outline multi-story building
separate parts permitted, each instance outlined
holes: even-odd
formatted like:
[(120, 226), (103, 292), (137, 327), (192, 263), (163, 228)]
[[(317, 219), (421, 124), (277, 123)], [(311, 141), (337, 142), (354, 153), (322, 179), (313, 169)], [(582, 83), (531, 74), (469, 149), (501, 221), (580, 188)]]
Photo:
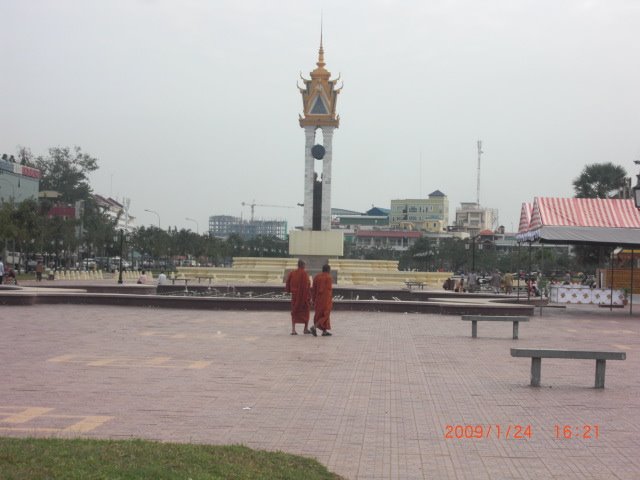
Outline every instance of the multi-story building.
[(446, 230), (449, 218), (449, 202), (447, 196), (439, 190), (430, 193), (426, 199), (403, 199), (391, 200), (391, 208), (389, 222), (391, 228), (397, 228), (405, 230), (421, 230), (434, 233)]
[(496, 209), (485, 208), (474, 202), (462, 202), (460, 208), (456, 209), (456, 214), (455, 227), (459, 230), (467, 231), (471, 236), (476, 236), (483, 230), (495, 231), (497, 227), (498, 217), (498, 213)]
[(95, 193), (94, 200), (99, 209), (116, 223), (116, 229), (120, 230), (121, 229), (127, 232), (131, 232), (135, 227), (135, 218), (129, 212), (130, 199), (126, 198), (123, 198), (123, 204), (110, 197), (104, 197)]
[(260, 220), (246, 221), (238, 217), (226, 215), (209, 216), (209, 234), (216, 237), (225, 238), (233, 234), (236, 234), (244, 238), (251, 238), (257, 236), (273, 236), (285, 240), (287, 237), (287, 222), (283, 220)]
[(0, 159), (0, 203), (5, 202), (12, 202), (19, 203), (27, 199), (37, 199), (39, 192), (39, 180), (41, 176), (41, 172), (37, 169), (22, 165), (16, 162), (13, 156), (9, 157), (4, 153)]
[(406, 251), (415, 244), (418, 239), (422, 236), (421, 232), (415, 231), (385, 230), (359, 230), (355, 232), (355, 243), (356, 247), (371, 249), (387, 249), (399, 251)]

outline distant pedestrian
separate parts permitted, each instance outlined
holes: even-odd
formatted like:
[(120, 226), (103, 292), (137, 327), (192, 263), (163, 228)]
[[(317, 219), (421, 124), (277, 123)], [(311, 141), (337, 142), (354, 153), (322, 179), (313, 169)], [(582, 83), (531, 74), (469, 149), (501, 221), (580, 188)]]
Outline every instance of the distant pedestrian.
[(140, 276), (138, 277), (137, 284), (146, 284), (147, 280), (147, 278), (145, 270), (142, 270)]
[(158, 285), (163, 285), (167, 283), (167, 277), (164, 271), (165, 270), (162, 270), (158, 277)]
[(3, 282), (3, 278), (5, 273), (4, 269), (4, 265), (2, 261), (2, 257), (0, 255), (0, 284), (4, 283)]
[(500, 293), (501, 283), (501, 276), (499, 271), (495, 270), (491, 277), (490, 282), (495, 294), (499, 294)]
[(44, 269), (43, 263), (40, 261), (38, 261), (35, 269), (36, 275), (36, 279), (38, 282), (42, 281), (42, 276)]
[(448, 291), (454, 290), (455, 286), (455, 284), (454, 280), (450, 277), (446, 279), (443, 284), (443, 288)]
[(513, 276), (511, 273), (507, 272), (504, 276), (504, 280), (505, 292), (507, 294), (511, 294), (513, 290)]
[(467, 287), (467, 291), (471, 293), (478, 291), (478, 279), (476, 274), (473, 270), (472, 272), (470, 272), (468, 276)]
[(291, 316), (292, 326), (291, 335), (297, 335), (295, 327), (298, 322), (304, 324), (304, 328), (303, 333), (308, 334), (312, 332), (308, 329), (308, 325), (310, 314), (311, 286), (309, 276), (305, 269), (305, 261), (299, 260), (297, 269), (293, 271), (288, 275), (285, 288), (287, 293), (291, 293)]
[(18, 285), (17, 280), (16, 270), (10, 266), (9, 266), (7, 271), (4, 276), (6, 277), (4, 281), (7, 285), (11, 284)]
[(322, 267), (322, 273), (317, 274), (313, 279), (312, 294), (312, 299), (314, 307), (314, 325), (310, 328), (312, 335), (317, 336), (316, 328), (322, 331), (322, 336), (329, 336), (333, 335), (328, 331), (331, 329), (330, 316), (332, 308), (332, 285), (333, 281), (330, 273), (330, 266), (327, 264)]

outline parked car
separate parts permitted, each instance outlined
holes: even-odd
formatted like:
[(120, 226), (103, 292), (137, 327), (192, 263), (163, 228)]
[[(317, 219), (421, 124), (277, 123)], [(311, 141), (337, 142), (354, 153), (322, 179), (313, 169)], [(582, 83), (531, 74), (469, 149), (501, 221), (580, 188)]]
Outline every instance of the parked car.
[[(113, 272), (114, 272), (119, 270), (120, 266), (120, 257), (113, 257), (110, 259), (109, 270)], [(130, 262), (125, 259), (122, 259), (122, 266), (123, 270), (128, 270), (132, 267), (131, 266)]]

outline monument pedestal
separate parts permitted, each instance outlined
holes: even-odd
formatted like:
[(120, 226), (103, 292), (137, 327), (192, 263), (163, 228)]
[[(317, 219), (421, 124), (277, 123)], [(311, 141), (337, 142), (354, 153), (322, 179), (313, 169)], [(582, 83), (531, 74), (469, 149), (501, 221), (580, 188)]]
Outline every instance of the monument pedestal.
[(330, 258), (335, 258), (343, 256), (344, 250), (344, 240), (342, 232), (334, 231), (324, 231), (300, 230), (290, 232), (289, 237), (289, 255), (306, 261), (306, 270), (312, 275), (321, 271), (323, 265), (327, 263)]

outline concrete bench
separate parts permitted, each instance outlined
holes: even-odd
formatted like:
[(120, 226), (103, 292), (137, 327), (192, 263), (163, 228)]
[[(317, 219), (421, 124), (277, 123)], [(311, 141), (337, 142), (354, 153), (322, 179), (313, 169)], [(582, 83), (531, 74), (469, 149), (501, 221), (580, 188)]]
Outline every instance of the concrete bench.
[(416, 281), (405, 281), (405, 283), (409, 290), (411, 290), (412, 287), (415, 286), (421, 289), (424, 289), (424, 282)]
[(472, 338), (477, 338), (477, 321), (506, 321), (513, 322), (513, 339), (518, 339), (518, 330), (519, 322), (525, 322), (529, 321), (529, 317), (525, 316), (499, 316), (477, 315), (463, 315), (462, 318), (463, 321), (472, 321)]
[(531, 366), (531, 386), (540, 386), (541, 370), (541, 358), (548, 358), (577, 359), (596, 359), (595, 380), (595, 388), (604, 388), (605, 376), (606, 360), (626, 360), (626, 352), (565, 350), (545, 349), (529, 349), (511, 348), (511, 357), (531, 357), (532, 361)]

